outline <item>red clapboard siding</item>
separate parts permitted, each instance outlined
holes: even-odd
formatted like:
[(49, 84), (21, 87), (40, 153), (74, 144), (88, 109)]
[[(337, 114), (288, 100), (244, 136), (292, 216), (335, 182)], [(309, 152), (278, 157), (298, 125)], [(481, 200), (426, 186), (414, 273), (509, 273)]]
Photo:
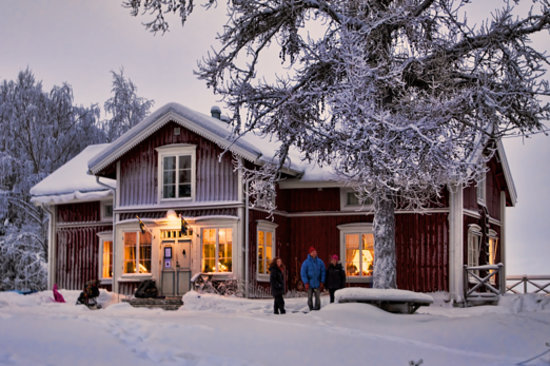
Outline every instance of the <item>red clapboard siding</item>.
[(338, 225), (350, 223), (363, 222), (372, 222), (372, 216), (363, 215), (357, 216), (349, 215), (351, 216), (328, 216), (306, 217), (295, 217), (289, 218), (290, 235), (289, 240), (289, 253), (290, 255), (288, 268), (291, 287), (300, 279), (300, 270), (302, 262), (306, 259), (309, 247), (313, 246), (317, 249), (318, 255), (327, 265), (331, 254), (336, 254), (340, 255), (340, 243)]
[[(396, 234), (397, 280), (398, 288), (419, 291), (443, 291), (448, 290), (448, 248), (449, 247), (447, 213), (429, 215), (409, 214), (396, 214)], [(338, 225), (359, 222), (372, 222), (372, 216), (351, 216), (342, 216), (290, 217), (286, 218), (275, 216), (275, 222), (280, 225), (277, 229), (278, 242), (277, 253), (281, 255), (287, 267), (289, 274), (289, 287), (294, 288), (296, 282), (299, 278), (299, 272), (302, 262), (307, 257), (308, 249), (312, 245), (316, 247), (320, 258), (327, 264), (331, 254), (340, 254), (340, 241)], [(249, 253), (251, 278), (255, 278), (256, 232), (255, 220), (264, 219), (267, 214), (254, 210), (250, 210), (250, 249)], [(291, 234), (288, 239), (288, 248), (279, 248), (279, 242), (285, 226), (285, 219)]]
[(397, 288), (421, 292), (448, 291), (448, 252), (449, 248), (448, 227), (448, 215), (444, 213), (436, 214), (396, 214), (396, 248), (397, 270)]
[(310, 189), (296, 189), (288, 190), (288, 211), (291, 212), (326, 211), (340, 211), (340, 192), (339, 188), (312, 188)]
[(100, 201), (95, 201), (93, 202), (88, 202), (57, 205), (57, 220), (59, 223), (80, 222), (96, 222), (100, 220)]
[[(120, 206), (124, 206), (157, 203), (158, 187), (158, 155), (155, 148), (169, 144), (184, 143), (197, 145), (196, 156), (196, 201), (233, 201), (238, 199), (238, 177), (233, 170), (232, 157), (230, 153), (224, 154), (220, 163), (219, 155), (224, 151), (213, 143), (186, 129), (173, 122), (170, 122), (127, 153), (121, 158), (120, 195)], [(174, 135), (175, 127), (180, 127), (180, 135)]]
[[(489, 161), (488, 166), (489, 170), (486, 175), (486, 179), (485, 183), (486, 187), (486, 204), (490, 217), (500, 220), (501, 216), (500, 207), (500, 192), (506, 190), (504, 177), (501, 166), (497, 161), (496, 157), (494, 157)], [(480, 205), (477, 202), (477, 187), (475, 182), (472, 182), (468, 187), (464, 188), (463, 195), (464, 204), (463, 205), (465, 209), (471, 210), (477, 212), (481, 209)]]
[(56, 233), (57, 238), (56, 257), (56, 267), (55, 280), (60, 288), (76, 290), (83, 289), (84, 284), (90, 280), (98, 278), (99, 271), (98, 264), (98, 251), (99, 247), (97, 233), (103, 231), (113, 230), (111, 225), (106, 226), (62, 228), (58, 229)]

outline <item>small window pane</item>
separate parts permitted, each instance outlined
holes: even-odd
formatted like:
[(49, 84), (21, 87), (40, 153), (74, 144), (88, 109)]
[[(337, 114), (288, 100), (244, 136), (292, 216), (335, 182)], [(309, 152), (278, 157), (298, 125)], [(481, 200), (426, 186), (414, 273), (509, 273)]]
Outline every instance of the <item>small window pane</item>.
[(104, 213), (104, 218), (109, 218), (113, 217), (113, 205), (111, 204), (104, 204), (104, 208), (103, 215)]
[(163, 176), (165, 186), (166, 185), (171, 184), (175, 184), (175, 171), (166, 171), (165, 169)]
[(265, 263), (264, 232), (260, 230), (258, 232), (258, 272), (264, 274), (262, 273), (266, 273)]
[(152, 247), (151, 232), (139, 233), (140, 238), (139, 257), (139, 264), (138, 269), (139, 273), (151, 273), (151, 255)]
[(345, 234), (346, 256), (346, 274), (349, 276), (360, 276), (360, 257), (359, 238), (359, 234)]
[(351, 206), (355, 206), (359, 205), (359, 200), (355, 194), (355, 192), (347, 192), (347, 200), (346, 205)]
[(167, 156), (169, 157), (164, 157), (164, 170), (175, 170), (176, 166), (176, 157), (174, 156)]
[(191, 181), (191, 171), (189, 170), (180, 170), (179, 173), (179, 183), (190, 183)]
[(124, 234), (123, 240), (124, 242), (124, 262), (123, 273), (137, 273), (136, 262), (136, 251), (137, 233), (133, 232), (129, 232)]
[(103, 241), (103, 247), (102, 270), (102, 278), (112, 278), (113, 273), (112, 270), (112, 252), (113, 242), (111, 241)]
[(163, 188), (163, 198), (174, 198), (175, 196), (175, 185), (164, 185)]
[(189, 184), (180, 184), (179, 187), (178, 193), (178, 197), (191, 197), (191, 185)]
[(202, 272), (215, 272), (215, 266), (216, 234), (216, 229), (204, 229), (202, 233), (203, 250), (202, 257)]
[(362, 260), (361, 267), (363, 276), (372, 276), (373, 271), (374, 249), (374, 237), (372, 233), (367, 234), (362, 234)]
[(219, 255), (218, 272), (232, 272), (232, 229), (219, 229), (219, 234), (218, 238), (219, 242)]
[(185, 169), (191, 169), (191, 156), (187, 155), (183, 156), (180, 156), (179, 159), (179, 168), (180, 170)]

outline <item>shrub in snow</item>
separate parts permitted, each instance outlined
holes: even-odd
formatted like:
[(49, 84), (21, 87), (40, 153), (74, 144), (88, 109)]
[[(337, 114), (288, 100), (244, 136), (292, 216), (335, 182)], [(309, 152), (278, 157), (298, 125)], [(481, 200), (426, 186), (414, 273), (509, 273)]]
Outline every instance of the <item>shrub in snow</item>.
[(0, 237), (0, 291), (15, 289), (23, 289), (42, 290), (46, 288), (47, 272), (47, 268), (43, 249), (40, 238), (32, 231), (25, 227), (20, 233), (16, 227), (8, 227), (5, 235)]

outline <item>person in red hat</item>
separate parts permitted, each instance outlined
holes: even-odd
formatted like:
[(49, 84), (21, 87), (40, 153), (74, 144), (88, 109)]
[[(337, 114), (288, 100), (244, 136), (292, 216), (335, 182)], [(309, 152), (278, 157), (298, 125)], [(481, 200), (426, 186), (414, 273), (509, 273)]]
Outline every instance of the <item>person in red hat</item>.
[(330, 303), (334, 303), (334, 295), (336, 290), (340, 289), (345, 287), (346, 281), (346, 275), (341, 263), (339, 263), (339, 256), (335, 254), (331, 256), (331, 260), (329, 265), (327, 269), (326, 278), (326, 288), (328, 289), (330, 297)]
[[(303, 282), (308, 293), (308, 306), (310, 310), (320, 310), (320, 291), (322, 291), (325, 280), (326, 273), (325, 266), (322, 260), (318, 258), (316, 249), (312, 246), (309, 249), (309, 253), (306, 259), (302, 264), (300, 274)], [(313, 295), (315, 295), (315, 306), (313, 303)]]

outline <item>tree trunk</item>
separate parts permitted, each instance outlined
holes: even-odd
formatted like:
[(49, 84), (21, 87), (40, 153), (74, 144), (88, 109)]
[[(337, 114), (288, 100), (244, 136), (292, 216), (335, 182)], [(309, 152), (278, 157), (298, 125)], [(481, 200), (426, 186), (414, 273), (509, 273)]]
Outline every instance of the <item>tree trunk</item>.
[(387, 289), (388, 288), (396, 288), (396, 261), (395, 238), (395, 202), (385, 192), (375, 197), (374, 230), (374, 259), (373, 282), (373, 288)]

